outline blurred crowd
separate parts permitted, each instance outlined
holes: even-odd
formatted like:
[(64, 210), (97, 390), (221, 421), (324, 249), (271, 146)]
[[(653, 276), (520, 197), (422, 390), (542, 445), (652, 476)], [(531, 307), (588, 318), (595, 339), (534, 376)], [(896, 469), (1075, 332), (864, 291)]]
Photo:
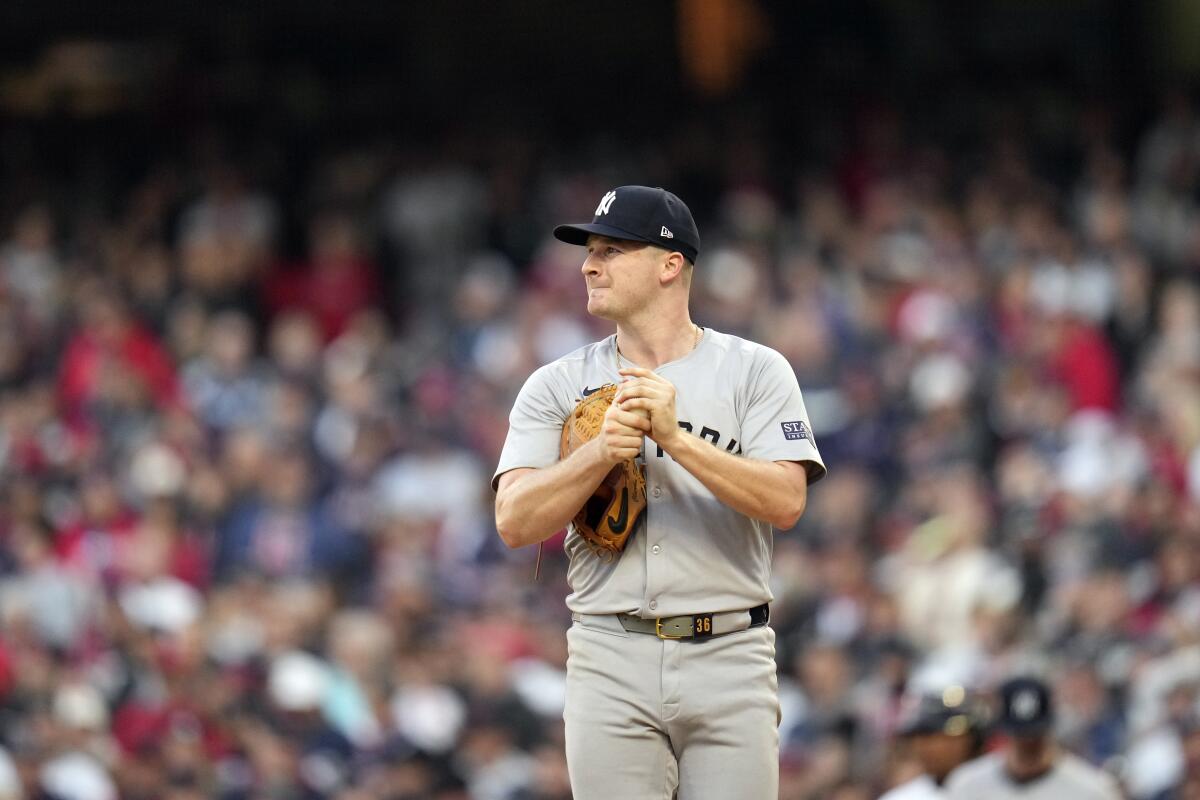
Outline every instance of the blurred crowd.
[(567, 585), (559, 534), (535, 583), (532, 551), (507, 551), (494, 532), (490, 486), (513, 397), (532, 369), (610, 332), (586, 314), (578, 251), (548, 236), (554, 222), (585, 219), (607, 188), (631, 182), (669, 186), (696, 210), (704, 244), (692, 293), (696, 321), (774, 346), (794, 365), (829, 472), (796, 529), (776, 535), (774, 586), (781, 701), (782, 799), (866, 800), (915, 774), (896, 729), (906, 697), (955, 683), (984, 693), (1018, 671), (1045, 676), (1058, 696), (1057, 738), (1074, 753), (1112, 772), (1136, 800), (1195, 797), (1200, 771), (1200, 114), (1184, 94), (1172, 94), (1131, 146), (1122, 146), (1102, 108), (1078, 113), (1051, 162), (1035, 132), (1001, 126), (967, 142), (914, 141), (905, 114), (882, 109), (848, 124), (832, 156), (782, 175), (772, 166), (779, 144), (753, 128), (692, 127), (683, 139), (620, 152), (602, 138), (577, 152), (519, 136), (460, 135), (421, 150), (354, 142), (316, 153), (283, 190), (233, 144), (153, 159), (97, 206), (77, 201), (73, 185), (9, 183), (0, 254), (0, 799), (564, 800), (569, 794), (562, 740)]

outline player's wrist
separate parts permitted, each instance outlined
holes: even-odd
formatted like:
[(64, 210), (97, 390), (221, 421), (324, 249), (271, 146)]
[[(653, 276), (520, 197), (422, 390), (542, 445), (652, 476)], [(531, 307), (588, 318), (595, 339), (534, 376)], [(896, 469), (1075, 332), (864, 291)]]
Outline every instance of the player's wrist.
[(599, 471), (602, 477), (605, 471), (627, 459), (620, 454), (619, 449), (610, 445), (599, 437), (597, 437), (576, 451), (574, 455), (586, 458), (590, 473)]
[(677, 426), (660, 437), (656, 431), (652, 436), (657, 445), (663, 449), (666, 453), (674, 455), (675, 452), (685, 445), (686, 435), (684, 430)]

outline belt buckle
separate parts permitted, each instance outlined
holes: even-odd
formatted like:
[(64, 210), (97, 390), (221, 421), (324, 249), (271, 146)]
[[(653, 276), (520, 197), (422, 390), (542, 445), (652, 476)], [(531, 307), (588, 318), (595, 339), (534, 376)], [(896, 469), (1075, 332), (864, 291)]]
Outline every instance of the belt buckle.
[(675, 640), (685, 638), (683, 635), (676, 635), (662, 632), (662, 618), (655, 618), (655, 633), (658, 638), (665, 640)]

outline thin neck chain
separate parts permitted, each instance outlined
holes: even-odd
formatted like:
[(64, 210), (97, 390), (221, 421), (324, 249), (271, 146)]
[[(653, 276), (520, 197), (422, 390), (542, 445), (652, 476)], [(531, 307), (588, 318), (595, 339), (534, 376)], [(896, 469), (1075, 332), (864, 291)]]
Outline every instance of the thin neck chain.
[[(692, 323), (694, 331), (694, 337), (692, 345), (687, 352), (683, 354), (680, 358), (689, 354), (696, 349), (702, 336), (702, 328)], [(613, 347), (615, 364), (618, 371), (621, 369), (621, 360), (622, 356), (617, 343), (617, 335), (613, 336)]]

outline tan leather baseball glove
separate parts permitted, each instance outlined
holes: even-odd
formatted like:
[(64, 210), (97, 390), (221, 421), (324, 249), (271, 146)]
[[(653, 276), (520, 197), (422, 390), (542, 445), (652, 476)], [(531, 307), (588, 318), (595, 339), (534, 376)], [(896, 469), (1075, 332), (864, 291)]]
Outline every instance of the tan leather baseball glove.
[[(631, 459), (616, 465), (605, 478), (592, 496), (573, 518), (576, 531), (597, 555), (610, 558), (621, 552), (646, 507), (646, 485), (644, 468)], [(599, 434), (605, 415), (617, 392), (616, 384), (606, 384), (582, 398), (564, 424), (560, 441), (560, 458), (565, 458)]]

